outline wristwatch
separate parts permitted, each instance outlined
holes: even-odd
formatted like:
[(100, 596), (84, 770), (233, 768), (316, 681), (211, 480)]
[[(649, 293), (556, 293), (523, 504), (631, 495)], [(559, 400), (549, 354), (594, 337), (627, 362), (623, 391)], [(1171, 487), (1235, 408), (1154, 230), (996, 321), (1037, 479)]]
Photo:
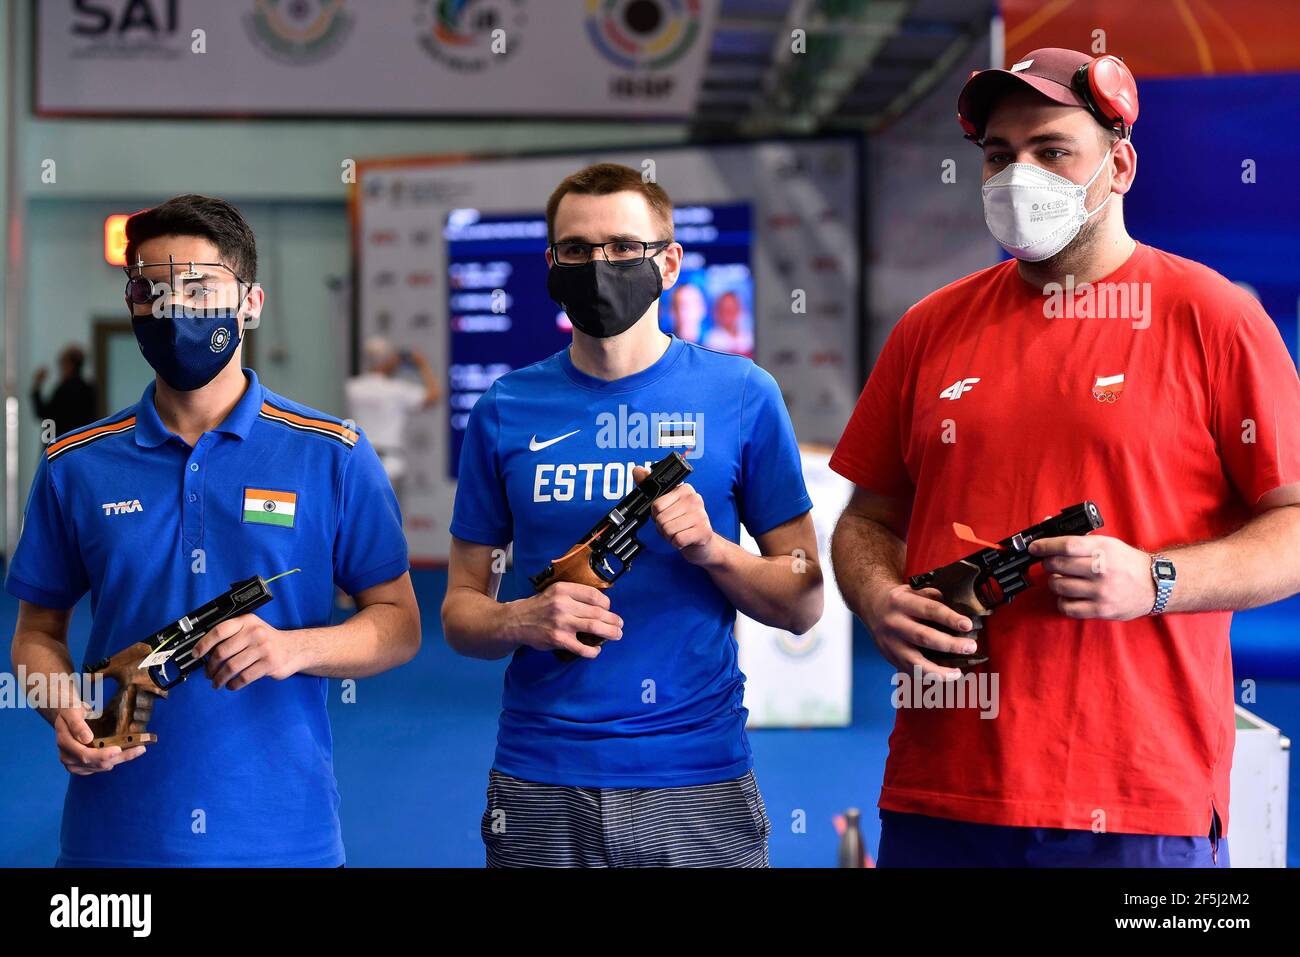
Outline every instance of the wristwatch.
[(1149, 614), (1156, 615), (1163, 612), (1173, 591), (1176, 581), (1176, 571), (1174, 563), (1166, 557), (1159, 555), (1152, 555), (1151, 572), (1156, 588), (1156, 599)]

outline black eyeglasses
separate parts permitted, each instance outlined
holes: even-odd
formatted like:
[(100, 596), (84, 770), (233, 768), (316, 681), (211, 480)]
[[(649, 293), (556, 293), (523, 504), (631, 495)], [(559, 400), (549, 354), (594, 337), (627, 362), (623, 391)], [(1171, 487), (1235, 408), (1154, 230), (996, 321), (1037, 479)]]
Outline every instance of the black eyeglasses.
[[(203, 278), (203, 274), (197, 272), (196, 267), (210, 267), (223, 269), (235, 279), (240, 289), (251, 285), (240, 278), (238, 274), (226, 264), (218, 262), (191, 262), (179, 263), (173, 260), (147, 263), (140, 261), (130, 266), (123, 266), (127, 279), (125, 294), (130, 305), (151, 305), (171, 291), (185, 297), (185, 282)], [(139, 271), (151, 267), (169, 267), (169, 280), (165, 282), (156, 282)], [(187, 267), (180, 274), (180, 287), (176, 285), (175, 268), (178, 264)], [(138, 271), (133, 275), (132, 270)]]
[(602, 248), (605, 260), (616, 266), (634, 266), (644, 261), (650, 250), (658, 251), (671, 244), (673, 240), (664, 240), (649, 242), (626, 240), (617, 240), (604, 243), (591, 243), (568, 241), (553, 243), (550, 247), (554, 264), (562, 267), (584, 265), (591, 261), (594, 248)]

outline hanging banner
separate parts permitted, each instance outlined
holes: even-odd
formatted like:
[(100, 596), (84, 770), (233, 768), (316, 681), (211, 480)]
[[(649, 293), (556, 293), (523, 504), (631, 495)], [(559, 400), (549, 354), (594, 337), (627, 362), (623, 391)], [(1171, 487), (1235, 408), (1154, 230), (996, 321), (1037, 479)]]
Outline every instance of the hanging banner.
[(62, 0), (40, 0), (37, 8), (36, 111), (44, 115), (435, 115), (679, 117), (690, 114), (698, 93), (717, 9), (717, 0), (365, 0)]

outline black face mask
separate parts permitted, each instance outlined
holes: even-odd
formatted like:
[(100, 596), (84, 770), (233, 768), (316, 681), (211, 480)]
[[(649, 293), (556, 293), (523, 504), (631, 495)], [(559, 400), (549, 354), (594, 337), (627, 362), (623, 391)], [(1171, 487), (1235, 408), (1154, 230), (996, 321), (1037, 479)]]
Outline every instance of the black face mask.
[(550, 297), (564, 308), (575, 328), (595, 338), (606, 338), (618, 335), (631, 327), (659, 297), (662, 291), (662, 277), (655, 261), (649, 257), (634, 266), (615, 266), (599, 258), (578, 266), (552, 266), (549, 272), (547, 286)]

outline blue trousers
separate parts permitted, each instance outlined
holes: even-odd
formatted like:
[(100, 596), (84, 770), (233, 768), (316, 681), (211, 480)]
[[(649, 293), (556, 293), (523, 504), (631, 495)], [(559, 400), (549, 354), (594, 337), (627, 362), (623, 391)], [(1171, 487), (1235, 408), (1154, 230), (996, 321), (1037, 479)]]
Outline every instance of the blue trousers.
[(1221, 826), (1216, 812), (1208, 837), (1172, 836), (1092, 832), (1088, 830), (991, 825), (885, 810), (880, 811), (881, 835), (877, 866), (882, 867), (1134, 867), (1139, 868), (1230, 867), (1227, 839), (1219, 836)]

